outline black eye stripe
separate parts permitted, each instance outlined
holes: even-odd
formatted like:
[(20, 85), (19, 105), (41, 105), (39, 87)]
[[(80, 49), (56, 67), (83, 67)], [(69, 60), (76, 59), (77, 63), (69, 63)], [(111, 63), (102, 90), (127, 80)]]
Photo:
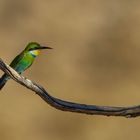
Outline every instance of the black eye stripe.
[(30, 48), (29, 51), (37, 50), (36, 49), (36, 48)]

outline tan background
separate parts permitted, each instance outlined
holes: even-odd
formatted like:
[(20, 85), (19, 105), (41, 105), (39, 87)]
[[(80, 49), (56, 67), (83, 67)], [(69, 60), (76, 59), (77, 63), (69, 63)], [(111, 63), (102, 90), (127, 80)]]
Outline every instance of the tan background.
[[(32, 41), (36, 41), (44, 45), (52, 46), (54, 50), (45, 51), (37, 59), (32, 68), (24, 73), (25, 76), (43, 85), (53, 96), (70, 101), (90, 104), (107, 105), (123, 106), (140, 104), (140, 17), (140, 1), (136, 0), (70, 0), (30, 0), (26, 1), (18, 0), (0, 0), (0, 57), (8, 63), (25, 47), (28, 42)], [(92, 116), (88, 116), (74, 113), (62, 112), (49, 106), (40, 98), (27, 89), (10, 80), (6, 86), (1, 92), (0, 97), (0, 139), (3, 140), (86, 140), (129, 140), (140, 140), (140, 118), (130, 119), (115, 117)]]

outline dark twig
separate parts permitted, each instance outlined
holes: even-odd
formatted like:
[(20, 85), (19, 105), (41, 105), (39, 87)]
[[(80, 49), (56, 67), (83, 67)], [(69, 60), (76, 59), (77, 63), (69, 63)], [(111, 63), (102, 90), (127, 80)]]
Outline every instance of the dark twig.
[(53, 97), (49, 94), (48, 93), (43, 87), (35, 83), (28, 79), (27, 79), (20, 75), (8, 65), (1, 60), (3, 59), (0, 59), (0, 69), (8, 75), (14, 80), (20, 84), (35, 92), (37, 94), (46, 102), (53, 107), (60, 110), (65, 111), (81, 113), (93, 115), (99, 115), (114, 116), (118, 116), (131, 117), (135, 117), (140, 116), (140, 105), (136, 106), (128, 107), (116, 107), (104, 106), (90, 105), (75, 103), (66, 101)]

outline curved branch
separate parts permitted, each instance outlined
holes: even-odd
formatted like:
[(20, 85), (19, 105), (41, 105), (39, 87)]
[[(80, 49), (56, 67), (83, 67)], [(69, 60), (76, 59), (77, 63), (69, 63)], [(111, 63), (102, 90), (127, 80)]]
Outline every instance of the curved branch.
[(48, 93), (43, 87), (20, 75), (13, 69), (8, 65), (1, 60), (3, 59), (0, 59), (0, 69), (8, 75), (14, 80), (18, 83), (24, 86), (33, 91), (37, 94), (46, 102), (53, 107), (60, 110), (65, 111), (81, 113), (93, 115), (101, 115), (112, 116), (116, 116), (133, 117), (140, 116), (140, 105), (136, 106), (128, 107), (116, 107), (104, 106), (90, 105), (75, 103), (62, 100), (54, 97), (49, 94)]

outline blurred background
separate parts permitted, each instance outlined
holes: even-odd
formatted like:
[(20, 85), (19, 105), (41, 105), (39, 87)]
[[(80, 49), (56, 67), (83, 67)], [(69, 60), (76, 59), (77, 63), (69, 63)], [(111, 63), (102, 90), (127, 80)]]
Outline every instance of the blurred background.
[[(14, 57), (24, 49), (28, 42), (33, 41), (39, 42), (40, 44), (47, 45), (54, 48), (53, 50), (44, 51), (37, 59), (29, 70), (22, 75), (44, 86), (51, 95), (65, 100), (88, 104), (119, 106), (127, 106), (140, 104), (140, 41), (140, 1), (136, 0), (129, 0), (125, 1), (119, 0), (59, 0), (30, 0), (26, 1), (18, 0), (0, 0), (0, 56), (8, 65)], [(31, 91), (10, 80), (1, 92), (0, 97), (0, 139), (3, 140), (53, 140), (103, 140), (133, 140), (131, 139), (139, 140), (139, 133), (140, 127), (139, 122), (139, 118), (129, 119), (117, 117), (91, 116), (73, 113), (59, 111), (51, 107)], [(3, 75), (2, 71), (0, 71), (0, 75)]]

